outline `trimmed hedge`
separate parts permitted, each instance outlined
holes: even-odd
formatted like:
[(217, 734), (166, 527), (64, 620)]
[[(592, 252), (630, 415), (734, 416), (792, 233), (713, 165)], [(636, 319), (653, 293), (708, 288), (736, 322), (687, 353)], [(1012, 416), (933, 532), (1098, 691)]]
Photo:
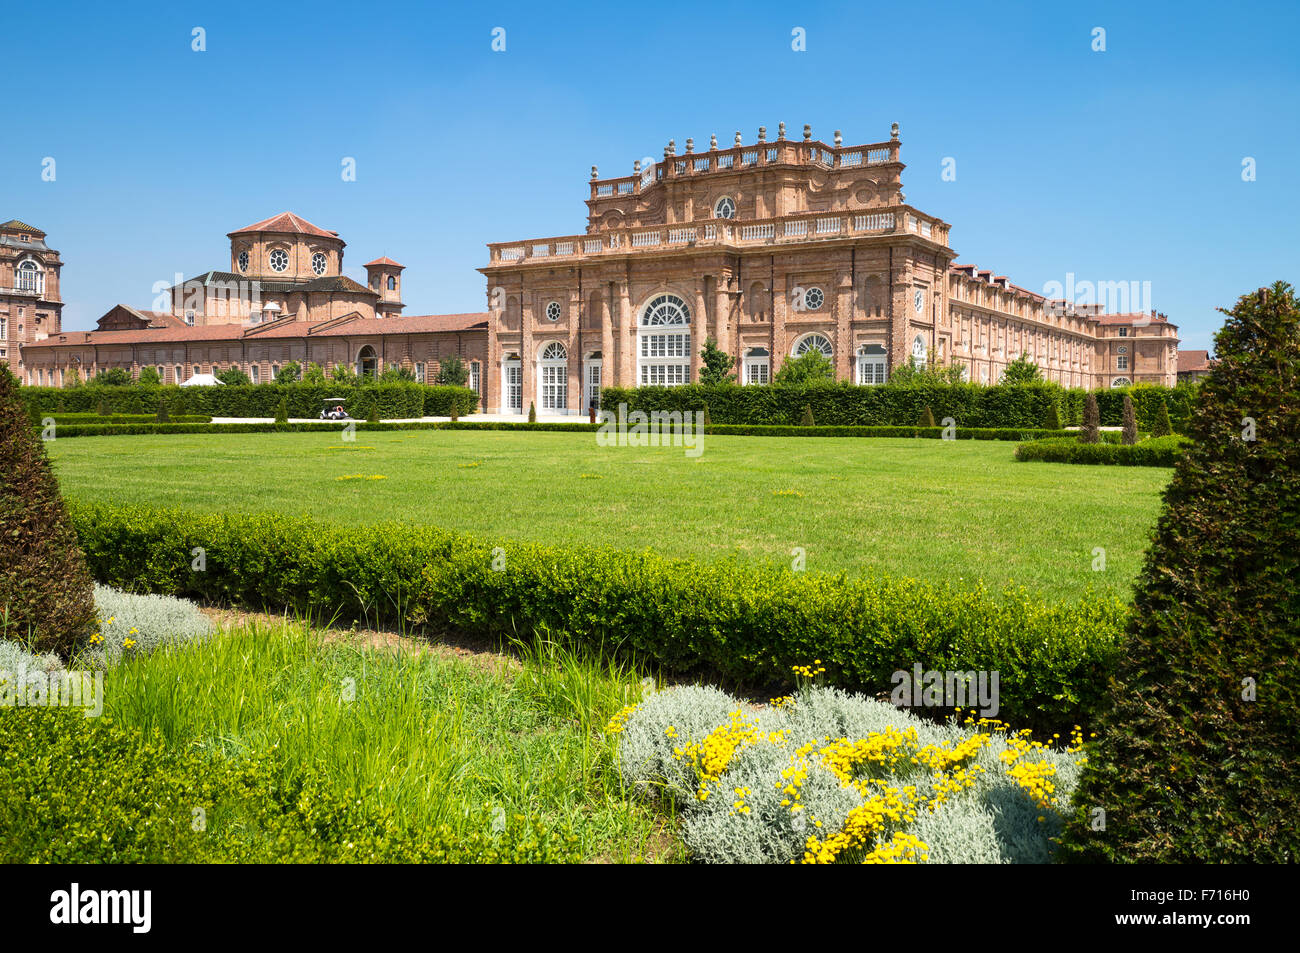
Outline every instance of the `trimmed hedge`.
[[(307, 432), (327, 432), (339, 429), (345, 422), (323, 422), (203, 424), (151, 423), (110, 424), (59, 424), (56, 437), (64, 437), (148, 434)], [(705, 428), (707, 435), (826, 437), (890, 437), (942, 439), (944, 428), (896, 427), (824, 427), (738, 426), (718, 425)], [(357, 431), (438, 430), (507, 430), (553, 432), (597, 432), (600, 426), (588, 423), (480, 421), (382, 422), (375, 424), (355, 419)], [(956, 439), (1020, 441), (1075, 435), (1077, 431), (1061, 430), (957, 428)], [(1102, 435), (1104, 440), (1117, 442), (1120, 434), (1108, 431)]]
[(1183, 446), (1191, 441), (1187, 438), (1174, 435), (1150, 439), (1130, 445), (1107, 442), (1093, 444), (1083, 443), (1075, 438), (1041, 440), (1022, 444), (1016, 448), (1015, 457), (1018, 461), (1047, 462), (1078, 464), (1173, 467), (1181, 455)]
[[(95, 578), (115, 587), (177, 595), (262, 610), (305, 613), (502, 638), (544, 627), (588, 648), (628, 652), (678, 674), (713, 675), (750, 685), (790, 684), (792, 666), (820, 658), (832, 683), (859, 691), (889, 689), (892, 674), (921, 662), (926, 669), (999, 671), (1003, 716), (1028, 725), (1063, 730), (1099, 706), (1127, 611), (1117, 599), (1100, 596), (1068, 604), (1047, 604), (1017, 590), (996, 596), (981, 588), (957, 589), (874, 573), (861, 578), (804, 573), (729, 561), (701, 563), (603, 548), (561, 548), (518, 542), (494, 544), (434, 528), (392, 523), (353, 528), (270, 514), (210, 514), (74, 501), (73, 520)], [(191, 571), (194, 547), (204, 549), (205, 571)]]
[[(55, 413), (42, 415), (52, 418), (56, 425), (110, 425), (160, 422), (155, 414), (114, 414), (103, 416), (93, 413)], [(205, 415), (192, 414), (190, 415), (169, 415), (166, 422), (175, 423), (209, 423), (212, 417)]]
[(530, 424), (506, 422), (459, 422), (433, 421), (368, 423), (365, 419), (339, 422), (310, 422), (288, 423), (262, 422), (255, 423), (161, 424), (81, 425), (75, 424), (58, 426), (56, 438), (74, 437), (153, 434), (311, 432), (336, 432), (351, 421), (358, 431), (448, 430), (518, 430), (574, 432), (595, 431), (595, 427), (588, 423), (548, 423)]
[[(801, 423), (806, 405), (819, 425), (915, 427), (927, 406), (938, 423), (951, 416), (960, 427), (1042, 429), (1054, 407), (1061, 424), (1080, 424), (1086, 390), (1068, 390), (1047, 382), (1022, 385), (941, 384), (937, 383), (861, 386), (841, 382), (816, 385), (687, 385), (676, 387), (604, 388), (600, 406), (612, 411), (625, 402), (630, 411), (702, 411), (707, 405), (714, 424), (787, 426)], [(1133, 398), (1140, 430), (1149, 431), (1154, 426), (1162, 404), (1167, 406), (1175, 430), (1181, 432), (1186, 425), (1196, 393), (1193, 384), (1171, 388), (1142, 384), (1129, 388), (1095, 392), (1103, 426), (1121, 426), (1123, 397), (1126, 393)]]
[[(39, 707), (6, 710), (0, 725), (0, 863), (170, 863), (574, 863), (581, 859), (565, 828), (514, 818), (500, 834), (455, 831), (448, 825), (418, 828), (367, 798), (345, 799), (333, 791), (317, 766), (288, 777), (267, 754), (228, 760), (187, 746), (169, 749), (160, 735), (147, 737), (102, 718), (87, 718), (81, 709)], [(197, 832), (193, 824), (195, 808), (203, 807), (207, 824)]]
[(203, 415), (209, 417), (257, 417), (273, 419), (282, 398), (286, 400), (290, 418), (318, 418), (327, 398), (343, 397), (355, 417), (364, 401), (376, 400), (382, 418), (415, 418), (423, 416), (450, 416), (453, 409), (463, 416), (478, 410), (479, 394), (468, 388), (403, 383), (341, 382), (203, 386), (120, 386), (88, 385), (71, 388), (22, 387), (19, 394), (29, 414), (38, 415), (100, 411), (101, 405), (111, 414), (156, 414), (160, 399), (165, 399), (170, 415)]

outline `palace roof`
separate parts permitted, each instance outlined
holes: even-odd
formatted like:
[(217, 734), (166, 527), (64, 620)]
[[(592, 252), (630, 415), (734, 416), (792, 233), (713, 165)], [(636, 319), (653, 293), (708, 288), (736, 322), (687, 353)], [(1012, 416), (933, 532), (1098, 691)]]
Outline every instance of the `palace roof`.
[(146, 328), (135, 330), (62, 332), (24, 346), (30, 348), (87, 345), (169, 344), (254, 341), (286, 338), (331, 337), (449, 332), (485, 329), (489, 316), (487, 312), (410, 316), (388, 319), (362, 317), (354, 312), (341, 318), (314, 322), (296, 321), (290, 317), (258, 324), (223, 324), (192, 327), (184, 325)]
[(228, 233), (228, 237), (243, 233), (270, 232), (294, 234), (307, 234), (321, 237), (338, 239), (338, 233), (321, 228), (305, 220), (293, 213), (287, 211), (267, 219)]

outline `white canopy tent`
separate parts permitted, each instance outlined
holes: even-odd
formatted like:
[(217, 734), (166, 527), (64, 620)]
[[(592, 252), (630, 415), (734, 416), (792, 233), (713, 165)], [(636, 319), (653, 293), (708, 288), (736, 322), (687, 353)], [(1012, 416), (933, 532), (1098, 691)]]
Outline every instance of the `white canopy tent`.
[(210, 386), (223, 384), (216, 377), (210, 374), (195, 374), (179, 385), (183, 387), (188, 386)]

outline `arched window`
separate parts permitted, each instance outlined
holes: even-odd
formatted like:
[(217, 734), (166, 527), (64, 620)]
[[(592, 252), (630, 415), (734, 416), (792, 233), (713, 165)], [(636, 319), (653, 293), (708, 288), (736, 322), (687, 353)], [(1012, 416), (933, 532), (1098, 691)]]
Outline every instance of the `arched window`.
[(857, 361), (857, 384), (862, 385), (872, 385), (885, 383), (887, 378), (887, 364), (885, 348), (879, 344), (862, 345), (858, 350)]
[(664, 294), (655, 297), (643, 308), (638, 328), (638, 380), (641, 385), (675, 386), (689, 382), (692, 347), (690, 325), (690, 311), (685, 301), (676, 295)]
[(539, 402), (542, 410), (561, 411), (567, 410), (567, 350), (561, 342), (551, 342), (544, 345), (540, 353), (539, 366)]
[(833, 352), (831, 343), (823, 334), (813, 333), (804, 336), (797, 341), (792, 351), (792, 356), (797, 358), (810, 351), (816, 350), (828, 359), (832, 358)]
[(1130, 386), (1130, 380), (1125, 377), (1117, 377), (1112, 380), (1111, 385), (1112, 388), (1118, 388)]
[(356, 365), (356, 372), (358, 376), (369, 377), (377, 377), (378, 369), (378, 361), (376, 353), (372, 346), (366, 345), (359, 350)]
[(770, 383), (770, 368), (771, 364), (769, 350), (764, 347), (753, 347), (746, 350), (744, 356), (744, 374), (743, 383), (747, 385), (762, 385)]
[(17, 270), (17, 288), (21, 290), (44, 293), (44, 275), (37, 263), (30, 258), (20, 263)]
[(396, 278), (393, 276), (389, 276), (387, 279), (387, 290), (392, 291), (396, 290)]
[(914, 338), (911, 353), (914, 363), (917, 369), (924, 369), (927, 361), (927, 347), (923, 335), (917, 334)]

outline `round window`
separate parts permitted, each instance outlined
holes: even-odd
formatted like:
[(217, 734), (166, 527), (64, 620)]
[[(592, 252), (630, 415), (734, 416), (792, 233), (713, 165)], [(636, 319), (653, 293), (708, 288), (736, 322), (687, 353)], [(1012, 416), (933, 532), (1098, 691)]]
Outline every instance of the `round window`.
[(269, 261), (271, 269), (276, 272), (282, 272), (286, 270), (289, 264), (289, 260), (287, 252), (281, 249), (275, 249), (270, 252)]
[(315, 253), (312, 257), (312, 268), (314, 273), (319, 276), (324, 274), (327, 266), (327, 260), (325, 255), (321, 253)]
[(824, 295), (821, 289), (815, 287), (807, 290), (804, 295), (804, 304), (806, 310), (817, 310), (824, 304)]
[(546, 305), (545, 313), (548, 320), (553, 322), (558, 321), (561, 315), (561, 308), (558, 302), (552, 301)]
[(716, 218), (727, 219), (731, 219), (735, 217), (736, 209), (736, 205), (733, 199), (729, 196), (725, 196), (716, 201), (714, 213)]
[(241, 251), (237, 257), (238, 266), (241, 272), (247, 272), (249, 264), (249, 255), (247, 251)]
[(918, 288), (914, 293), (914, 310), (918, 315), (923, 313), (925, 300), (925, 294), (924, 290)]

